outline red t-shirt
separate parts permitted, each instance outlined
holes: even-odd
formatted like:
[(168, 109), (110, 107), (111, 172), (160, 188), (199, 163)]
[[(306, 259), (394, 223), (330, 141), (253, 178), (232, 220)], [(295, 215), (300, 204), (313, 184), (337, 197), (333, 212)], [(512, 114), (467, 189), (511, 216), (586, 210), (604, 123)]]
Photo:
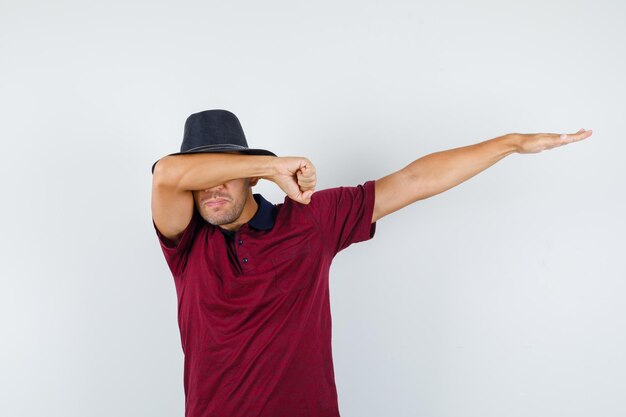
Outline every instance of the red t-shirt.
[(367, 181), (361, 186), (332, 188), (315, 192), (307, 206), (285, 197), (284, 203), (273, 205), (258, 194), (253, 195), (260, 207), (254, 217), (231, 236), (220, 228), (205, 221), (196, 210), (177, 247), (163, 237), (154, 224), (164, 255), (173, 275), (178, 299), (178, 321), (184, 358), (185, 417), (339, 417), (331, 345), (331, 318), (329, 298), (329, 269), (335, 254), (352, 244), (370, 239), (375, 235), (376, 223), (371, 223), (375, 198), (374, 181)]

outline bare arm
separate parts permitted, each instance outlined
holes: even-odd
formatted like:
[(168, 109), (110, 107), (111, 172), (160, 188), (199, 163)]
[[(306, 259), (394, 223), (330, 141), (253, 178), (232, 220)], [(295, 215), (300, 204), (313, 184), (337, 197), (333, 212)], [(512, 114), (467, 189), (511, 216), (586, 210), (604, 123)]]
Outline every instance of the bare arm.
[(275, 173), (273, 164), (274, 156), (215, 153), (196, 153), (198, 154), (175, 155), (166, 156), (157, 162), (153, 176), (153, 182), (160, 185), (190, 191), (211, 188), (234, 179), (253, 177), (266, 178)]
[(251, 155), (216, 153), (197, 153), (199, 154), (170, 155), (158, 160), (153, 173), (151, 209), (153, 219), (157, 228), (164, 236), (177, 244), (183, 232), (191, 220), (194, 208), (193, 191), (208, 189), (237, 178), (264, 178), (275, 182), (291, 199), (307, 204), (316, 184), (316, 175), (314, 166), (306, 157), (279, 157), (260, 155)]
[(581, 130), (575, 134), (565, 135), (550, 133), (528, 134), (508, 134), (471, 145), (430, 154), (416, 160), (402, 169), (375, 181), (375, 204), (372, 222), (376, 221), (382, 217), (416, 201), (430, 197), (445, 191), (463, 182), (481, 172), (512, 153), (536, 153), (572, 142), (585, 139), (591, 135), (591, 131)]

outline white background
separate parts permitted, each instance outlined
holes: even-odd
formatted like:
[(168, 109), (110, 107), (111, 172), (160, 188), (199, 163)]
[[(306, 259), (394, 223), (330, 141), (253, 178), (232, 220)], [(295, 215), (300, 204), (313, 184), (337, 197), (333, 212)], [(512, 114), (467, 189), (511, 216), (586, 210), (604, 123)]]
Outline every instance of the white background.
[[(622, 416), (626, 414), (626, 311), (624, 130), (626, 7), (620, 1), (352, 1), (57, 2), (3, 0), (0, 4), (0, 179), (1, 183), (0, 416), (17, 417), (183, 416), (182, 363), (174, 286), (150, 219), (151, 164), (179, 147), (187, 115), (211, 108), (229, 109), (239, 117), (251, 147), (270, 149), (281, 156), (306, 155), (317, 165), (319, 189), (376, 180), (427, 154), (474, 143), (512, 132), (572, 133), (583, 127), (595, 131), (588, 140), (532, 155), (513, 154), (477, 176), (444, 193), (416, 203), (378, 221), (375, 239), (354, 245), (337, 256), (331, 271), (334, 361), (342, 417)], [(276, 185), (264, 180), (254, 189), (276, 204), (285, 198)]]

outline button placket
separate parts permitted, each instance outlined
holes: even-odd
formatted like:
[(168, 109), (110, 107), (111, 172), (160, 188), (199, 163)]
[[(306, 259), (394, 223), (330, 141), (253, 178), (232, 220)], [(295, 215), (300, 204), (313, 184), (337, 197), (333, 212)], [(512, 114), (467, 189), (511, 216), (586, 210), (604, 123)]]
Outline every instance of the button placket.
[(237, 231), (235, 238), (236, 243), (237, 241), (236, 247), (237, 255), (243, 270), (245, 271), (250, 269), (250, 262), (249, 255), (244, 245), (244, 239), (240, 232), (241, 231)]

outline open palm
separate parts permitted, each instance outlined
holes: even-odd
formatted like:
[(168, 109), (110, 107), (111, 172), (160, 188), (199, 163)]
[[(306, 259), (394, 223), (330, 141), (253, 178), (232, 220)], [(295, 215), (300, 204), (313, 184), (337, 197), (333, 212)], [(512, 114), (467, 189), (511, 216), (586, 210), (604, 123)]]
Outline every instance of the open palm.
[(591, 136), (592, 130), (579, 129), (579, 131), (573, 134), (544, 133), (524, 134), (515, 134), (518, 138), (518, 153), (538, 153), (546, 149), (550, 149), (574, 142), (583, 140)]

